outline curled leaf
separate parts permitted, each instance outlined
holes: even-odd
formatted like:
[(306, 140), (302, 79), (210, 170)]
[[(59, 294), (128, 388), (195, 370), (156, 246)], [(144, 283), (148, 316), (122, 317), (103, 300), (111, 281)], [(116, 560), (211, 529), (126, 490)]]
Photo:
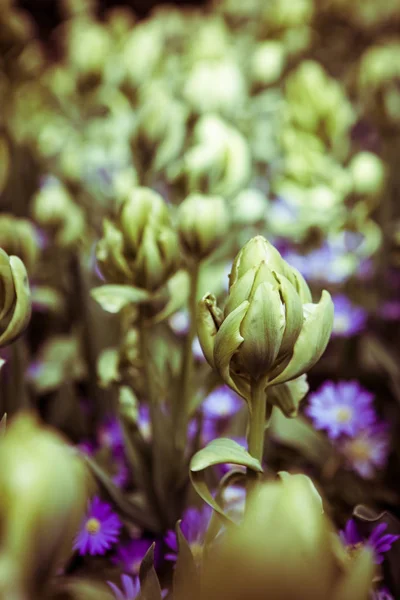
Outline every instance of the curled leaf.
[(132, 286), (126, 285), (109, 284), (97, 287), (91, 291), (91, 295), (94, 300), (99, 303), (103, 310), (114, 314), (119, 312), (126, 306), (145, 302), (150, 299), (150, 295), (146, 290)]

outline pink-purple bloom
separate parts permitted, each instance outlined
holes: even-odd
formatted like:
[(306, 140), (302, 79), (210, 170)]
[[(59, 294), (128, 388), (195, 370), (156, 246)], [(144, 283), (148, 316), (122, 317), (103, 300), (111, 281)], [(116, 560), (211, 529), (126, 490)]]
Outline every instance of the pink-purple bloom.
[(319, 248), (315, 249), (304, 255), (291, 251), (285, 253), (284, 258), (304, 276), (307, 280), (316, 282), (341, 283), (347, 280), (351, 274), (347, 262), (343, 260), (344, 253), (342, 248), (326, 242)]
[(340, 532), (341, 539), (350, 552), (358, 549), (359, 547), (364, 546), (371, 548), (374, 555), (374, 562), (377, 564), (381, 564), (384, 559), (384, 554), (390, 550), (392, 545), (400, 538), (400, 536), (386, 533), (387, 523), (380, 523), (375, 527), (369, 537), (365, 539), (358, 531), (356, 523), (354, 519), (347, 520), (344, 530)]
[(345, 439), (340, 443), (339, 448), (346, 461), (347, 467), (355, 471), (363, 478), (368, 479), (375, 476), (376, 471), (385, 467), (388, 459), (390, 438), (387, 424), (382, 422), (378, 422), (362, 430), (355, 437)]
[(362, 307), (354, 305), (345, 295), (340, 294), (333, 297), (334, 307), (334, 322), (332, 335), (338, 337), (352, 336), (362, 332), (365, 328), (367, 320), (367, 313)]
[(126, 543), (118, 546), (114, 559), (113, 559), (116, 564), (120, 565), (124, 572), (133, 575), (138, 575), (141, 563), (145, 555), (152, 543), (152, 541), (147, 539), (133, 539)]
[(80, 529), (75, 539), (73, 548), (78, 551), (80, 555), (104, 555), (114, 544), (118, 539), (122, 526), (122, 524), (117, 514), (113, 512), (111, 505), (103, 501), (96, 495), (89, 504), (87, 512)]
[(317, 391), (309, 396), (309, 404), (305, 412), (311, 419), (316, 428), (325, 430), (330, 438), (334, 440), (344, 435), (354, 437), (358, 432), (371, 425), (376, 421), (376, 415), (372, 405), (373, 401), (373, 395), (362, 387), (357, 381), (340, 381), (336, 383), (327, 380)]
[(99, 429), (98, 434), (98, 440), (100, 445), (107, 447), (115, 454), (120, 454), (123, 449), (124, 445), (123, 438), (123, 433), (121, 425), (118, 419), (114, 417), (106, 419)]
[(120, 589), (113, 583), (107, 580), (107, 583), (112, 590), (116, 599), (117, 600), (135, 600), (139, 596), (140, 588), (140, 582), (138, 577), (133, 578), (127, 575), (123, 574), (121, 577), (122, 589)]
[[(195, 558), (201, 554), (206, 532), (210, 521), (212, 510), (207, 504), (203, 508), (199, 509), (191, 507), (185, 510), (180, 524), (181, 530), (189, 545)], [(165, 559), (174, 561), (177, 559), (178, 547), (177, 537), (175, 531), (169, 530), (165, 537), (165, 542), (172, 552), (166, 553)]]

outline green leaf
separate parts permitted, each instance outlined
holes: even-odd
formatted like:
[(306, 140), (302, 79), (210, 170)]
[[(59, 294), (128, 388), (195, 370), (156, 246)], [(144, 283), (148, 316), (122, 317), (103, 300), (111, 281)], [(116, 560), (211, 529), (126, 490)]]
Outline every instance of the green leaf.
[(174, 600), (195, 600), (199, 596), (200, 584), (200, 580), (199, 575), (191, 549), (186, 539), (182, 533), (180, 525), (181, 521), (178, 521), (176, 528), (176, 533), (178, 545), (178, 556), (174, 573), (173, 584), (173, 596)]
[(4, 436), (5, 432), (6, 432), (7, 420), (7, 413), (4, 413), (4, 414), (0, 422), (0, 437)]
[(140, 586), (140, 594), (139, 596), (140, 600), (162, 600), (161, 588), (154, 566), (154, 553), (155, 543), (153, 543), (146, 553), (141, 563), (139, 572)]
[(212, 466), (223, 464), (236, 464), (250, 469), (256, 472), (263, 472), (260, 462), (249, 454), (245, 449), (234, 441), (227, 438), (219, 438), (211, 442), (204, 448), (195, 454), (192, 459), (190, 465), (190, 475), (192, 483), (197, 492), (204, 501), (208, 504), (226, 521), (231, 521), (230, 517), (225, 513), (223, 508), (219, 502), (214, 498), (205, 480), (205, 470)]
[(185, 270), (180, 270), (169, 279), (167, 286), (169, 299), (166, 305), (151, 321), (155, 324), (159, 323), (168, 318), (176, 312), (186, 305), (189, 296), (190, 284), (189, 274)]
[(128, 498), (112, 481), (108, 475), (96, 462), (86, 455), (82, 456), (88, 466), (90, 471), (101, 489), (111, 502), (117, 508), (121, 515), (141, 527), (149, 530), (155, 533), (160, 533), (160, 529), (159, 525), (152, 516), (147, 513), (143, 504), (133, 500), (132, 498)]
[(127, 285), (110, 284), (97, 287), (91, 290), (91, 295), (94, 300), (99, 303), (103, 310), (114, 314), (120, 312), (127, 305), (146, 302), (152, 297), (146, 290)]

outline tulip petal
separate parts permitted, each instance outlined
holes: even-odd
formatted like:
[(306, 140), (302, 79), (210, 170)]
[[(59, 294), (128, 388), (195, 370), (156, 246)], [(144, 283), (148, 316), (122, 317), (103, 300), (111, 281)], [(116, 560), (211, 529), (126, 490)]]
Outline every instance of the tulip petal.
[(215, 337), (218, 331), (221, 322), (216, 322), (216, 318), (218, 318), (219, 310), (217, 306), (215, 297), (211, 294), (208, 294), (198, 303), (198, 307), (196, 320), (197, 324), (197, 335), (204, 355), (208, 363), (215, 368), (214, 357), (214, 353)]
[(295, 343), (300, 333), (304, 321), (303, 310), (303, 306), (298, 293), (288, 279), (281, 274), (275, 273), (276, 276), (280, 284), (280, 290), (285, 309), (286, 324), (279, 355), (282, 356), (292, 351)]
[(243, 320), (249, 307), (249, 302), (245, 301), (236, 308), (233, 312), (229, 314), (223, 322), (215, 338), (214, 355), (214, 361), (215, 367), (225, 382), (240, 395), (243, 395), (238, 388), (231, 376), (230, 371), (230, 363), (233, 356), (242, 344), (244, 339), (240, 333), (240, 327)]
[(320, 358), (325, 350), (330, 338), (333, 326), (334, 308), (330, 294), (323, 290), (319, 304), (305, 304), (303, 308), (304, 310), (304, 323), (299, 336), (295, 344), (293, 356), (287, 367), (271, 382), (273, 385), (291, 380), (299, 376), (309, 370)]
[(26, 269), (23, 262), (17, 256), (10, 256), (10, 265), (14, 284), (16, 300), (12, 317), (6, 329), (0, 337), (0, 347), (10, 343), (16, 339), (25, 329), (30, 321), (31, 313), (31, 297), (28, 277)]

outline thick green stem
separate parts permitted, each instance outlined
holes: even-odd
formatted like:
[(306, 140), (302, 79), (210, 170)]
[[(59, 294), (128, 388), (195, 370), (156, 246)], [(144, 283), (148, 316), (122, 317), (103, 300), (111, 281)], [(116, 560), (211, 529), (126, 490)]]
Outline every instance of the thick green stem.
[(183, 450), (186, 444), (187, 430), (192, 390), (193, 368), (193, 354), (192, 347), (196, 332), (197, 291), (198, 286), (199, 270), (200, 265), (197, 262), (189, 272), (190, 280), (189, 312), (190, 324), (186, 339), (182, 363), (181, 380), (181, 400), (176, 404), (175, 411), (176, 435), (176, 446), (178, 450)]
[[(249, 415), (248, 444), (248, 452), (261, 463), (263, 458), (266, 414), (266, 395), (265, 391), (266, 383), (265, 379), (261, 379), (260, 381), (251, 383), (251, 411)], [(247, 470), (248, 484), (248, 494), (250, 494), (259, 478), (260, 474), (250, 469)]]

